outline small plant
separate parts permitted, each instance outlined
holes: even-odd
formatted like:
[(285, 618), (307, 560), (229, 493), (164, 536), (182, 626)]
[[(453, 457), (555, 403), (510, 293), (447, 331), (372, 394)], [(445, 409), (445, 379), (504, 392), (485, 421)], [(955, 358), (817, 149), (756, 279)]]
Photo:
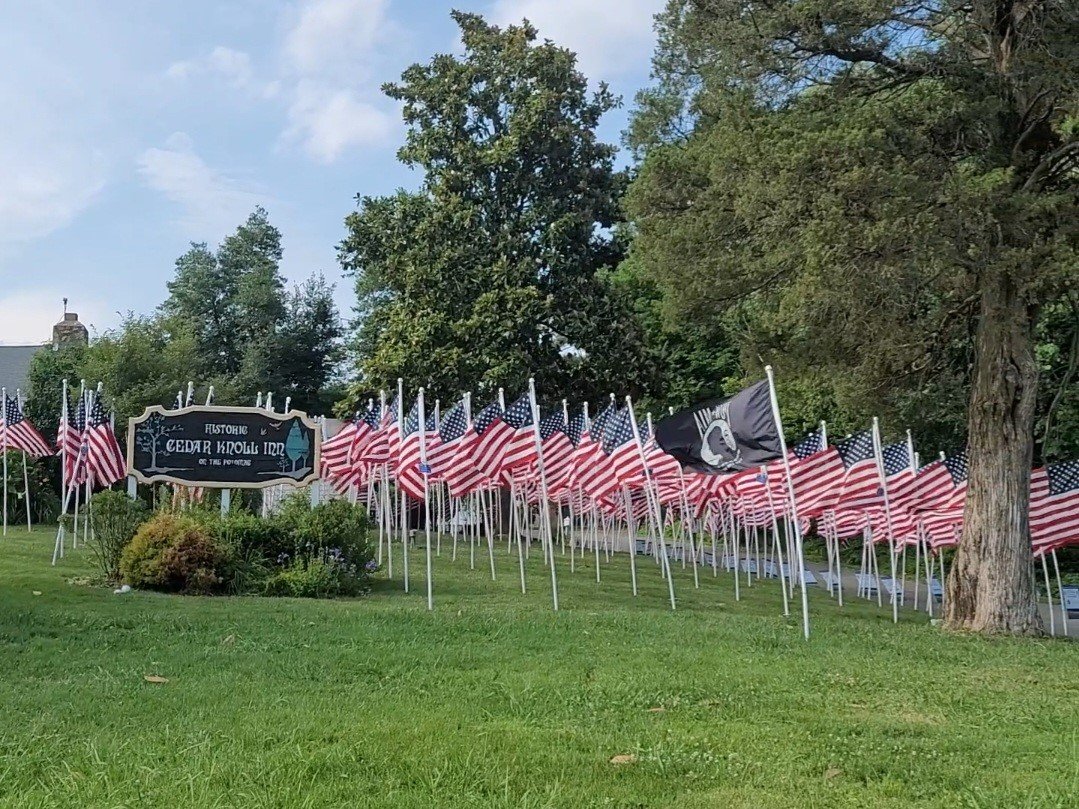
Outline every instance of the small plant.
[(229, 556), (204, 526), (190, 517), (161, 513), (142, 524), (122, 554), (120, 568), (124, 579), (133, 586), (175, 592), (208, 594), (220, 590), (224, 579), (219, 573), (227, 567)]
[(147, 516), (148, 510), (143, 502), (132, 499), (121, 491), (104, 490), (91, 496), (89, 512), (92, 528), (89, 537), (88, 546), (103, 578), (110, 583), (120, 579), (120, 565), (123, 551)]

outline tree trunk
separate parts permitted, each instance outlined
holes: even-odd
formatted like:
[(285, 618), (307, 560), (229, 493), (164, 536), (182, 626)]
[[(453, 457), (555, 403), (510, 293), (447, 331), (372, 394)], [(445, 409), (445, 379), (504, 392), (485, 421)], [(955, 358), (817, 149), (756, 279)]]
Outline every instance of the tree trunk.
[(1033, 356), (1032, 317), (1007, 272), (996, 271), (984, 283), (975, 349), (975, 365), (968, 419), (968, 483), (963, 532), (948, 579), (944, 615), (946, 628), (990, 633), (1025, 635), (1043, 633), (1036, 605), (1028, 518), (1037, 371)]

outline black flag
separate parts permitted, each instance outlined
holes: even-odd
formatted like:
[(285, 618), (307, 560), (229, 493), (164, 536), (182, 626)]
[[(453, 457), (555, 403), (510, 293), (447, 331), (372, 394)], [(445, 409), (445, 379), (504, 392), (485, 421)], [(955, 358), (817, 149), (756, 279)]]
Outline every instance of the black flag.
[(767, 381), (760, 381), (729, 398), (708, 400), (664, 419), (655, 426), (655, 438), (660, 447), (679, 461), (685, 468), (708, 474), (729, 473), (759, 466), (768, 461), (781, 457), (780, 435), (772, 412)]

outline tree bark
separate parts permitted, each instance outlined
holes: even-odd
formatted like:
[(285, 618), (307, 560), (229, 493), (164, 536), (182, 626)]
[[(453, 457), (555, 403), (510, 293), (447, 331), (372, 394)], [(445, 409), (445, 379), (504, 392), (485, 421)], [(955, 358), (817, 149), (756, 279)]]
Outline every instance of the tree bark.
[(1029, 488), (1037, 376), (1033, 352), (1033, 317), (1018, 292), (1016, 281), (1005, 271), (997, 271), (984, 281), (975, 347), (975, 365), (968, 420), (968, 483), (963, 532), (948, 579), (944, 616), (946, 628), (995, 634), (1036, 635), (1044, 631), (1036, 606), (1029, 527)]

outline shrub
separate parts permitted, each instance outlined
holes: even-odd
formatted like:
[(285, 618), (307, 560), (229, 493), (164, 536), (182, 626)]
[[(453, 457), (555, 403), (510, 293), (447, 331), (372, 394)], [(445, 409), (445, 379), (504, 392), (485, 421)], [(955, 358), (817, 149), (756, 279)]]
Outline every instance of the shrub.
[(232, 594), (238, 594), (263, 591), (266, 580), (273, 572), (275, 560), (292, 549), (293, 541), (274, 520), (264, 519), (253, 514), (241, 512), (231, 512), (224, 517), (206, 513), (202, 518), (206, 526), (218, 542), (227, 552), (227, 560), (220, 572), (225, 590)]
[(197, 593), (210, 593), (219, 590), (224, 580), (220, 573), (229, 564), (228, 553), (200, 523), (189, 517), (160, 512), (142, 525), (122, 553), (120, 568), (124, 579), (133, 586), (174, 592)]
[(327, 597), (337, 595), (359, 595), (367, 590), (370, 574), (374, 571), (373, 550), (368, 537), (368, 518), (363, 508), (341, 500), (331, 500), (312, 507), (305, 494), (297, 493), (284, 500), (275, 519), (282, 535), (291, 541), (291, 547), (272, 560), (284, 568), (268, 582), (267, 592), (271, 594), (286, 594), (301, 597)]
[(358, 596), (367, 591), (366, 575), (360, 575), (350, 566), (331, 558), (325, 560), (316, 558), (310, 560), (296, 559), (267, 580), (265, 591), (266, 595), (279, 596), (289, 596), (301, 598), (325, 598), (341, 596)]
[(292, 539), (292, 558), (321, 558), (326, 551), (348, 564), (353, 564), (362, 568), (373, 558), (373, 550), (368, 537), (368, 516), (361, 506), (351, 504), (344, 500), (331, 500), (312, 507), (306, 496), (298, 493), (286, 499), (276, 518), (282, 532)]
[(121, 558), (124, 548), (134, 536), (139, 526), (146, 518), (148, 510), (143, 502), (131, 498), (121, 491), (104, 490), (92, 495), (89, 509), (92, 528), (88, 542), (88, 547), (104, 579), (109, 582), (119, 580)]

